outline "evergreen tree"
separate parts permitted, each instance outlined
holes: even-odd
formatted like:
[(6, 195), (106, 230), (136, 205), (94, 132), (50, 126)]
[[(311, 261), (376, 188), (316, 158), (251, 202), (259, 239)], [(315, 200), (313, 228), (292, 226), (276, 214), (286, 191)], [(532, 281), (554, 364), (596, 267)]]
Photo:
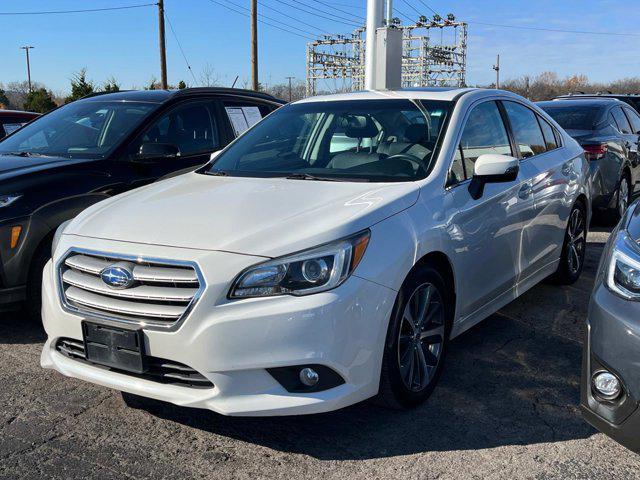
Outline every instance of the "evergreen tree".
[(94, 86), (92, 82), (86, 79), (86, 69), (82, 68), (78, 73), (77, 72), (71, 80), (71, 95), (65, 99), (65, 103), (69, 103), (94, 93)]
[(51, 94), (44, 88), (40, 88), (27, 93), (26, 100), (23, 106), (24, 110), (39, 113), (45, 113), (57, 107), (56, 103), (54, 102)]

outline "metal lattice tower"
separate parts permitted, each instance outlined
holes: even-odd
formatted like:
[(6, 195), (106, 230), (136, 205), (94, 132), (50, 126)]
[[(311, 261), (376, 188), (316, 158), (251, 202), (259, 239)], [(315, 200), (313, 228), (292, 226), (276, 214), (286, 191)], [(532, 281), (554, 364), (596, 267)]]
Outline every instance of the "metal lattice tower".
[[(422, 15), (415, 24), (402, 25), (399, 19), (394, 19), (394, 24), (403, 31), (402, 87), (438, 86), (466, 86), (467, 36), (467, 23), (456, 21), (454, 15), (449, 14), (445, 20), (436, 15), (431, 20)], [(365, 39), (365, 27), (355, 29), (351, 36), (339, 35), (328, 35), (307, 44), (307, 95), (313, 95), (319, 92), (319, 82), (334, 82), (327, 90), (338, 92), (364, 90)]]

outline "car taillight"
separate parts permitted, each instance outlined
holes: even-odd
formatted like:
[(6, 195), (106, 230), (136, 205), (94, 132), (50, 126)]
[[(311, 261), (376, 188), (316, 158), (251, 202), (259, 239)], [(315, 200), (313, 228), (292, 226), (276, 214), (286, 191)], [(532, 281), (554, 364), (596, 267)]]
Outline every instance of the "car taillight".
[(606, 153), (608, 148), (606, 144), (595, 144), (591, 145), (584, 145), (582, 146), (585, 152), (585, 157), (586, 155), (587, 160), (598, 160), (604, 157)]

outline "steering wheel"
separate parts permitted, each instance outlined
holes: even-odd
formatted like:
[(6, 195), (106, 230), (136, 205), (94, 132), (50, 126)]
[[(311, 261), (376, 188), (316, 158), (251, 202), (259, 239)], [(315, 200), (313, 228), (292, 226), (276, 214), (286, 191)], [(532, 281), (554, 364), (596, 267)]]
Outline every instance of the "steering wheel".
[(425, 160), (414, 155), (409, 154), (405, 153), (399, 153), (386, 158), (385, 161), (394, 161), (400, 160), (408, 162), (415, 166), (417, 172), (421, 169), (425, 175), (428, 171), (428, 164)]

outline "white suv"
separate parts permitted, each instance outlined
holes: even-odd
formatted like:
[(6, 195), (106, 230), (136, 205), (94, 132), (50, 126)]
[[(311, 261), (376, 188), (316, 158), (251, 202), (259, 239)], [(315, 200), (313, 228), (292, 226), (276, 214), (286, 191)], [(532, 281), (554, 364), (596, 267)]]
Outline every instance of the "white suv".
[(589, 210), (588, 167), (581, 147), (541, 110), (522, 98), (504, 91), (472, 89), (427, 89), (355, 93), (307, 99), (279, 109), (239, 138), (202, 169), (115, 197), (90, 208), (57, 232), (52, 260), (44, 270), (43, 317), (48, 339), (42, 353), (42, 365), (70, 376), (138, 395), (232, 415), (273, 415), (314, 413), (340, 408), (379, 394), (391, 405), (409, 407), (423, 402), (434, 389), (449, 341), (550, 275), (564, 284), (577, 280), (583, 266)]

